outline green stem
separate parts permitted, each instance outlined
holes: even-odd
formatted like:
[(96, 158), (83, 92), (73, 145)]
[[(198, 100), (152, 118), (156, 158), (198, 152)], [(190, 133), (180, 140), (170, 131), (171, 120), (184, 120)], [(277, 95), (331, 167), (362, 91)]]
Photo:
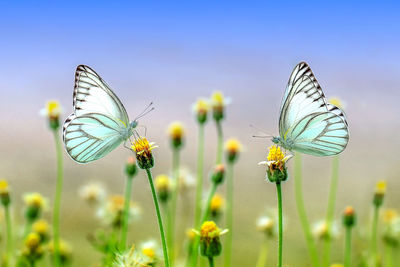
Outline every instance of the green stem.
[(331, 230), (334, 217), (336, 200), (338, 184), (339, 159), (339, 156), (334, 156), (332, 160), (332, 168), (331, 181), (329, 195), (328, 205), (326, 217), (326, 221), (328, 234), (328, 238), (324, 239), (324, 251), (323, 256), (324, 254), (323, 265), (325, 267), (329, 267), (330, 263), (331, 249), (332, 240), (331, 235)]
[(54, 137), (56, 146), (57, 162), (57, 178), (55, 196), (54, 202), (53, 221), (53, 227), (54, 249), (54, 264), (56, 267), (60, 266), (60, 259), (59, 255), (60, 245), (60, 214), (61, 198), (63, 182), (63, 162), (62, 147), (60, 138), (57, 130), (53, 130)]
[(5, 205), (7, 206), (4, 206), (5, 212), (6, 225), (7, 239), (7, 262), (10, 267), (12, 263), (11, 258), (12, 260), (13, 246), (12, 227), (12, 225), (10, 211), (9, 205)]
[(217, 132), (218, 137), (217, 150), (216, 165), (220, 164), (222, 163), (223, 147), (223, 131), (222, 126), (220, 121), (218, 121), (216, 122)]
[(379, 207), (380, 206), (376, 205), (374, 207), (374, 213), (372, 225), (372, 229), (371, 234), (372, 234), (371, 239), (371, 250), (373, 259), (375, 266), (377, 263), (377, 249), (378, 251), (377, 236), (378, 223), (379, 215)]
[[(214, 183), (213, 184), (208, 196), (204, 212), (200, 222), (200, 226), (198, 229), (201, 227), (202, 223), (204, 223), (207, 219), (209, 217), (210, 211), (210, 204), (213, 197), (215, 193), (218, 186), (218, 184)], [(192, 254), (191, 265), (189, 265), (193, 267), (197, 266), (198, 247), (199, 245), (200, 237), (198, 236), (197, 235), (193, 244), (193, 249)]]
[(202, 198), (203, 190), (203, 175), (204, 147), (204, 124), (199, 124), (198, 142), (197, 161), (197, 172), (196, 193), (196, 198), (195, 215), (194, 224), (196, 229), (200, 228), (199, 227), (202, 208), (201, 202)]
[(351, 231), (351, 227), (346, 227), (345, 245), (345, 257), (344, 266), (346, 267), (350, 267), (351, 265)]
[(159, 228), (162, 244), (164, 259), (164, 263), (165, 267), (169, 267), (170, 266), (169, 262), (168, 251), (165, 236), (163, 224), (162, 220), (158, 201), (156, 193), (154, 186), (152, 174), (150, 169), (146, 169), (146, 171), (151, 190), (154, 204), (155, 206), (156, 212)]
[(303, 196), (302, 181), (302, 173), (301, 158), (301, 154), (297, 153), (295, 156), (295, 164), (294, 168), (295, 176), (295, 195), (297, 207), (300, 219), (304, 234), (305, 234), (306, 242), (312, 262), (312, 266), (315, 267), (319, 266), (319, 260), (316, 245), (314, 241), (308, 220), (305, 208)]
[(389, 245), (386, 244), (385, 247), (385, 266), (388, 267), (393, 267), (393, 246)]
[(208, 257), (209, 265), (210, 267), (214, 267), (214, 261), (213, 257)]
[(265, 267), (267, 261), (268, 251), (268, 240), (266, 237), (261, 246), (257, 262), (256, 267)]
[(282, 262), (283, 242), (283, 223), (282, 204), (282, 200), (281, 183), (279, 182), (276, 183), (277, 191), (278, 207), (279, 225), (279, 229), (278, 248), (278, 267), (282, 267)]
[(33, 221), (29, 219), (28, 219), (25, 224), (23, 236), (23, 238), (26, 238), (29, 233), (31, 230), (32, 225)]
[(120, 246), (121, 251), (125, 250), (127, 246), (127, 242), (128, 224), (129, 220), (130, 206), (131, 194), (132, 186), (133, 176), (127, 176), (126, 184), (125, 189), (124, 209), (123, 214), (122, 227), (121, 231)]
[(233, 166), (234, 166), (232, 162), (228, 162), (227, 167), (227, 199), (226, 222), (226, 226), (229, 231), (227, 234), (225, 241), (225, 253), (224, 266), (226, 267), (230, 267), (231, 265), (232, 242), (233, 240), (233, 203), (234, 199), (233, 195), (234, 193)]
[(173, 264), (175, 256), (175, 242), (174, 244), (175, 236), (176, 213), (179, 188), (179, 165), (180, 161), (179, 154), (179, 149), (173, 148), (173, 160), (172, 164), (173, 174), (172, 180), (173, 188), (171, 201), (170, 206), (170, 212), (168, 217), (167, 234), (167, 238), (168, 248), (170, 253), (171, 263)]

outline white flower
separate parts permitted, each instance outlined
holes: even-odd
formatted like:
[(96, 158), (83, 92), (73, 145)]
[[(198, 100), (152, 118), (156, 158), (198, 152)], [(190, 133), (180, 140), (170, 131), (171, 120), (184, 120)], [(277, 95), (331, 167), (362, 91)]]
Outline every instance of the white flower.
[(79, 189), (79, 196), (90, 204), (98, 204), (103, 202), (106, 196), (106, 192), (105, 188), (102, 184), (98, 183), (90, 183), (83, 186)]

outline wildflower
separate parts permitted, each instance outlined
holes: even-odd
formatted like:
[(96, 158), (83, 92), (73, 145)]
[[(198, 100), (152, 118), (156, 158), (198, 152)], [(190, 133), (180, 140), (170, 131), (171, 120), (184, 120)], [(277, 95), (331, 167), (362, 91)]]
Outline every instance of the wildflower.
[(40, 241), (40, 236), (36, 233), (30, 233), (25, 240), (24, 245), (24, 247), (22, 251), (22, 256), (26, 258), (29, 262), (34, 262), (40, 258), (41, 258), (43, 254), (43, 250)]
[(386, 210), (383, 215), (383, 219), (385, 224), (384, 226), (383, 235), (383, 241), (388, 245), (392, 247), (398, 247), (400, 244), (400, 217), (396, 210), (389, 209), (391, 210)]
[(153, 263), (157, 262), (161, 254), (161, 252), (160, 248), (158, 244), (155, 240), (149, 240), (140, 244), (139, 247), (142, 253), (152, 260), (152, 264)]
[(5, 180), (0, 180), (0, 199), (3, 206), (6, 207), (10, 204), (11, 199), (10, 198), (10, 190), (8, 182)]
[(151, 267), (153, 263), (153, 260), (139, 251), (136, 250), (134, 246), (132, 246), (130, 250), (127, 251), (122, 253), (118, 253), (115, 255), (115, 259), (113, 265), (113, 267)]
[(41, 242), (44, 242), (48, 240), (49, 238), (50, 227), (47, 221), (43, 219), (36, 221), (32, 226), (32, 228), (33, 232), (39, 235), (40, 237)]
[(218, 194), (215, 194), (211, 200), (210, 207), (210, 211), (212, 216), (217, 217), (221, 214), (223, 208), (225, 203), (225, 199), (221, 195), (217, 193)]
[(333, 105), (341, 109), (342, 110), (344, 109), (346, 105), (345, 104), (339, 97), (332, 97), (328, 99), (328, 102)]
[(96, 183), (90, 183), (83, 186), (79, 189), (79, 193), (80, 197), (91, 205), (100, 203), (104, 200), (106, 196), (106, 192), (104, 187), (102, 184)]
[[(66, 241), (62, 240), (60, 240), (59, 249), (58, 254), (60, 259), (61, 265), (61, 266), (65, 265), (72, 260), (72, 253), (73, 252), (71, 246)], [(54, 255), (54, 241), (50, 241), (48, 245), (48, 249), (51, 254)]]
[(386, 182), (385, 180), (381, 180), (376, 183), (376, 186), (374, 195), (373, 202), (376, 207), (380, 207), (383, 203), (384, 196), (386, 192)]
[(149, 169), (153, 167), (154, 165), (154, 158), (152, 154), (152, 150), (158, 146), (155, 146), (153, 142), (149, 143), (147, 139), (144, 137), (140, 137), (140, 138), (136, 140), (132, 146), (133, 151), (135, 152), (137, 161), (140, 168), (143, 169)]
[(41, 110), (40, 113), (43, 116), (47, 117), (49, 121), (49, 125), (52, 130), (56, 130), (58, 129), (60, 125), (59, 118), (62, 112), (62, 109), (58, 101), (54, 100), (51, 100), (46, 103), (46, 107)]
[(227, 159), (229, 163), (234, 163), (242, 149), (242, 145), (241, 144), (237, 139), (233, 138), (229, 139), (228, 139), (225, 144), (225, 148), (227, 156)]
[(349, 206), (345, 208), (343, 215), (343, 223), (345, 227), (352, 227), (354, 226), (356, 222), (356, 218), (354, 208), (350, 206)]
[(212, 182), (217, 185), (222, 183), (224, 179), (225, 171), (225, 166), (223, 164), (219, 164), (215, 166), (214, 171), (211, 177)]
[(136, 159), (132, 156), (130, 157), (129, 157), (126, 163), (125, 168), (125, 173), (126, 173), (128, 177), (134, 177), (137, 172)]
[(262, 217), (258, 218), (256, 225), (258, 230), (261, 232), (265, 233), (267, 236), (268, 237), (273, 237), (277, 235), (277, 230), (278, 232), (276, 220), (269, 216), (260, 216)]
[(395, 219), (399, 217), (399, 215), (397, 211), (393, 209), (386, 209), (383, 213), (383, 220), (385, 223), (389, 223), (393, 221)]
[(174, 149), (178, 149), (182, 147), (183, 146), (185, 131), (182, 123), (177, 121), (176, 121), (172, 123), (171, 123), (168, 128), (168, 133), (170, 137), (172, 146)]
[[(98, 212), (99, 217), (103, 219), (105, 223), (117, 228), (121, 227), (123, 218), (124, 205), (125, 201), (124, 197), (119, 195), (110, 196), (107, 202)], [(131, 202), (129, 208), (130, 206), (129, 213), (129, 221), (132, 221), (138, 218), (141, 212), (139, 205), (135, 202)]]
[(267, 165), (267, 178), (272, 182), (279, 182), (284, 181), (287, 179), (288, 175), (286, 166), (286, 162), (293, 156), (291, 155), (287, 155), (283, 152), (282, 152), (280, 147), (276, 145), (274, 145), (269, 148), (269, 153), (267, 157), (267, 161), (265, 161), (259, 162), (259, 165)]
[(37, 219), (45, 208), (47, 208), (47, 199), (43, 197), (40, 193), (34, 192), (32, 193), (28, 193), (23, 196), (24, 201), (26, 206), (26, 210), (25, 215), (28, 221), (32, 222), (33, 221)]
[(169, 199), (171, 192), (171, 182), (169, 176), (163, 174), (161, 175), (156, 176), (155, 181), (155, 185), (158, 195), (159, 199), (163, 202), (165, 202)]
[(228, 232), (228, 230), (227, 229), (223, 230), (217, 227), (217, 225), (212, 221), (207, 221), (202, 224), (202, 225), (199, 232), (196, 231), (194, 232), (200, 236), (200, 247), (201, 255), (205, 256), (206, 257), (214, 257), (220, 255), (222, 250), (222, 246), (219, 237), (224, 234)]
[(211, 104), (213, 112), (213, 116), (216, 122), (217, 121), (218, 122), (224, 118), (224, 110), (226, 106), (230, 101), (224, 97), (222, 92), (218, 91), (214, 91), (211, 97)]
[(178, 181), (180, 193), (181, 192), (183, 193), (196, 186), (196, 181), (193, 175), (188, 168), (180, 168), (179, 173)]
[(203, 98), (199, 98), (193, 105), (193, 111), (195, 112), (197, 119), (197, 121), (200, 123), (198, 124), (203, 124), (207, 121), (207, 117), (209, 109), (209, 104), (207, 100)]
[(317, 222), (316, 222), (313, 227), (313, 233), (316, 239), (323, 240), (325, 240), (338, 237), (339, 235), (339, 228), (336, 222), (332, 222), (330, 232), (329, 230), (326, 221), (322, 220)]

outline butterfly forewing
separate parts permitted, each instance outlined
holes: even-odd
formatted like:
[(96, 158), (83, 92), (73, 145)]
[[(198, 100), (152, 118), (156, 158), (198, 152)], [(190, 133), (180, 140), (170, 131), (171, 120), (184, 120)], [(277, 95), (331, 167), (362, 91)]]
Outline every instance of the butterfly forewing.
[(286, 141), (290, 140), (292, 144), (292, 149), (299, 152), (320, 156), (325, 156), (337, 154), (343, 151), (347, 144), (349, 138), (346, 118), (341, 110), (335, 106), (328, 104), (320, 86), (308, 65), (303, 62), (296, 66), (290, 77), (284, 96), (282, 103), (279, 124), (281, 138)]

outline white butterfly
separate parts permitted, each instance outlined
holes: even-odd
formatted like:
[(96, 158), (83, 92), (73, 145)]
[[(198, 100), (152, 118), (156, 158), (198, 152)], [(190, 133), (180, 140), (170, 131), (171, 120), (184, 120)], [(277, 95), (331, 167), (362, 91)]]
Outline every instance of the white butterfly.
[[(63, 139), (66, 150), (72, 159), (80, 163), (87, 163), (102, 158), (122, 143), (127, 140), (134, 134), (134, 129), (138, 126), (137, 118), (130, 123), (126, 110), (121, 102), (106, 83), (94, 70), (87, 66), (83, 65), (79, 65), (76, 70), (73, 98), (73, 107), (74, 111), (65, 121), (63, 127)], [(153, 109), (148, 110), (150, 104), (138, 118)]]
[(348, 126), (344, 113), (337, 107), (328, 103), (324, 95), (320, 86), (307, 63), (301, 61), (294, 69), (289, 79), (280, 108), (279, 129), (280, 137), (273, 137), (272, 141), (286, 149), (317, 156), (328, 156), (341, 153), (346, 147), (349, 139)]

